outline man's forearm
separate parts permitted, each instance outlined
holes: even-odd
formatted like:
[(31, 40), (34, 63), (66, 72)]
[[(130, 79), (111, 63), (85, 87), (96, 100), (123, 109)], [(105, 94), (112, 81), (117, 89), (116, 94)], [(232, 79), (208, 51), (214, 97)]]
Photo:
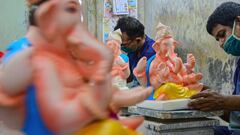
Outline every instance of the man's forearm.
[(236, 95), (232, 95), (230, 96), (224, 96), (224, 101), (223, 108), (224, 110), (235, 111), (240, 111), (240, 96)]

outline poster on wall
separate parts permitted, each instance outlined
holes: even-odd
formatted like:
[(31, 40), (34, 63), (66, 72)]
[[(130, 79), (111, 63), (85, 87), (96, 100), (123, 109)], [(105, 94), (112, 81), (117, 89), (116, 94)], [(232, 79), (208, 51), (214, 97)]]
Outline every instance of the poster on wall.
[(128, 3), (129, 15), (136, 18), (138, 17), (137, 14), (137, 7), (138, 9), (137, 4), (137, 0), (128, 0)]
[(128, 0), (113, 0), (113, 14), (116, 15), (128, 15), (129, 14), (128, 5)]
[[(116, 26), (117, 22), (119, 18), (125, 15), (128, 15), (137, 18), (137, 0), (122, 0), (124, 1), (119, 0), (104, 0), (104, 9), (103, 26), (103, 38), (104, 44), (108, 38), (109, 32), (113, 31), (115, 26)], [(114, 11), (117, 6), (119, 6), (119, 8), (122, 8), (123, 5), (121, 4), (124, 4), (124, 2), (127, 2), (128, 9), (127, 11), (128, 13), (123, 14), (119, 13), (119, 14), (114, 13)], [(116, 4), (119, 3), (120, 5), (113, 5)], [(115, 3), (113, 2), (115, 1)]]

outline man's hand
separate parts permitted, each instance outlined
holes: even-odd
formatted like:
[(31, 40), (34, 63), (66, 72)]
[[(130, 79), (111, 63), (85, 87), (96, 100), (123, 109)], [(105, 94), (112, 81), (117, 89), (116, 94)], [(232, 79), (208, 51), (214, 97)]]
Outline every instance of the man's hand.
[(203, 85), (202, 91), (204, 91), (210, 89), (211, 89), (211, 87), (206, 85)]
[(204, 111), (211, 111), (224, 109), (225, 101), (226, 101), (226, 97), (216, 92), (213, 92), (209, 90), (205, 90), (205, 91), (199, 93), (191, 97), (192, 101), (188, 104), (189, 108), (194, 109), (198, 109)]

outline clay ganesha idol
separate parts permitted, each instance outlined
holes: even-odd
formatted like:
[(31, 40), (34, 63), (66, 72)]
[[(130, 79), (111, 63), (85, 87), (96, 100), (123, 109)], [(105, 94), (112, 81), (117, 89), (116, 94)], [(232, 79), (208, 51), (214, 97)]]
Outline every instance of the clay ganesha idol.
[[(32, 65), (34, 69), (32, 82), (33, 82), (36, 88), (25, 93), (28, 97), (32, 95), (31, 99), (35, 99), (39, 113), (41, 121), (38, 123), (30, 124), (30, 129), (35, 130), (31, 126), (43, 124), (45, 128), (43, 132), (51, 131), (54, 134), (78, 134), (79, 130), (83, 132), (87, 125), (91, 123), (101, 117), (99, 112), (103, 112), (108, 111), (109, 103), (112, 97), (112, 92), (110, 72), (112, 60), (108, 59), (112, 57), (108, 54), (107, 49), (85, 30), (80, 21), (80, 6), (77, 0), (51, 0), (38, 8), (36, 14), (36, 22), (38, 25), (37, 37), (30, 39), (34, 49), (31, 59)], [(118, 125), (119, 130), (123, 130), (128, 133), (137, 133), (129, 129), (124, 127), (116, 121), (113, 121)], [(114, 132), (114, 129), (109, 126), (108, 131)], [(34, 114), (34, 118), (28, 115), (25, 117), (36, 119)], [(103, 123), (111, 123), (107, 121), (100, 121)], [(28, 94), (33, 91), (35, 91), (35, 94)], [(93, 127), (92, 131), (97, 131)], [(30, 109), (27, 105), (26, 110)], [(94, 123), (94, 125), (99, 125), (98, 123)], [(67, 19), (59, 19), (61, 18), (69, 18)]]
[(107, 43), (106, 42), (108, 49), (109, 47), (112, 51), (114, 56), (113, 68), (112, 66), (111, 74), (113, 78), (113, 85), (114, 85), (121, 89), (128, 89), (127, 85), (126, 84), (126, 79), (129, 77), (130, 73), (129, 64), (129, 60), (127, 55), (122, 53), (121, 50), (121, 45), (122, 41), (121, 36), (122, 34), (120, 29), (119, 29), (115, 31), (114, 31), (109, 34), (109, 37)]
[[(126, 97), (122, 92), (112, 88), (111, 83), (110, 71), (112, 67), (112, 62), (110, 52), (88, 32), (80, 22), (80, 6), (77, 0), (52, 0), (37, 8), (36, 21), (39, 30), (35, 31), (34, 37), (29, 38), (33, 47), (30, 60), (34, 70), (31, 79), (36, 88), (23, 92), (24, 96), (20, 95), (17, 99), (0, 94), (1, 99), (0, 104), (8, 107), (17, 105), (27, 97), (27, 101), (31, 106), (26, 105), (26, 110), (38, 109), (35, 111), (28, 111), (32, 114), (26, 114), (25, 117), (33, 120), (27, 122), (28, 134), (30, 130), (35, 133), (37, 132), (42, 135), (51, 133), (56, 134), (71, 134), (82, 135), (90, 133), (83, 132), (90, 130), (92, 134), (99, 135), (104, 134), (121, 134), (138, 135), (135, 131), (125, 127), (115, 120), (110, 120), (105, 116), (106, 120), (102, 120), (104, 112), (109, 112), (111, 105), (117, 109), (124, 104), (116, 104)], [(33, 126), (42, 126), (45, 129), (39, 129), (40, 133)], [(124, 105), (133, 104), (134, 100)], [(61, 18), (69, 18), (67, 19), (59, 19)], [(100, 128), (103, 126), (108, 128)], [(94, 121), (99, 120), (98, 123)], [(119, 97), (117, 100), (115, 97)], [(18, 94), (16, 90), (16, 95)]]
[(164, 25), (160, 23), (157, 28), (157, 37), (156, 41), (153, 46), (154, 51), (155, 50), (156, 54), (148, 60), (144, 57), (138, 62), (137, 66), (134, 70), (134, 73), (142, 86), (148, 86), (152, 85), (154, 87), (155, 91), (149, 99), (152, 100), (156, 99), (159, 100), (177, 99), (182, 98), (188, 98), (193, 95), (202, 90), (204, 84), (198, 83), (202, 78), (202, 73), (194, 73), (194, 69), (196, 61), (193, 54), (187, 54), (187, 62), (183, 63), (181, 58), (175, 52), (175, 48), (177, 47), (178, 43), (174, 38), (171, 33), (169, 27)]

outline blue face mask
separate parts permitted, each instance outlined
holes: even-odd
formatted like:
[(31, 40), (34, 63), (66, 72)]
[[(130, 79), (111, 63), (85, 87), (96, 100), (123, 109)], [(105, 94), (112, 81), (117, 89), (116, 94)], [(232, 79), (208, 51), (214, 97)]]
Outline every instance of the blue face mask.
[(234, 35), (235, 31), (235, 24), (236, 26), (235, 21), (233, 27), (233, 31), (232, 35), (228, 37), (228, 38), (224, 43), (223, 47), (226, 53), (227, 51), (227, 53), (232, 55), (235, 56), (240, 56), (240, 38), (239, 38)]
[(122, 45), (121, 46), (121, 50), (125, 52), (126, 53), (130, 53), (135, 52), (131, 49), (127, 48)]

